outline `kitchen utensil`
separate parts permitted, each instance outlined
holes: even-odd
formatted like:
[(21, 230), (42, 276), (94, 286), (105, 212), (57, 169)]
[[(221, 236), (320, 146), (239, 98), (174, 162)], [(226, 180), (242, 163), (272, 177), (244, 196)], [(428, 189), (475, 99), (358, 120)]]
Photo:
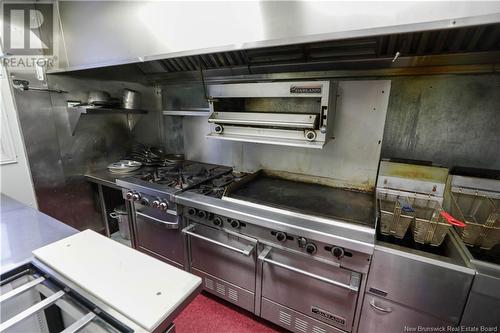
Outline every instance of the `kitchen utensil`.
[(109, 214), (110, 217), (117, 220), (118, 224), (119, 232), (122, 238), (129, 240), (130, 240), (130, 232), (128, 220), (128, 214), (124, 206), (119, 206), (114, 209), (114, 211)]
[(386, 193), (378, 195), (378, 200), (381, 220), (380, 231), (383, 235), (391, 235), (397, 238), (403, 239), (414, 217), (415, 210), (412, 208), (406, 197), (394, 195)]
[(129, 173), (134, 171), (138, 169), (142, 166), (142, 163), (137, 161), (127, 160), (120, 160), (122, 161), (115, 162), (108, 165), (108, 169), (110, 172), (117, 173)]
[(463, 222), (458, 220), (442, 209), (441, 205), (437, 201), (429, 200), (427, 205), (416, 208), (415, 222), (412, 227), (415, 242), (423, 244), (429, 244), (432, 246), (439, 246), (444, 240), (449, 230), (453, 225), (462, 228), (466, 226)]
[(137, 91), (129, 89), (124, 89), (123, 93), (122, 102), (122, 107), (126, 109), (136, 109), (140, 108), (141, 96), (141, 94)]
[(455, 193), (451, 192), (452, 206), (452, 213), (465, 221), (467, 228), (458, 230), (460, 236), (466, 245), (473, 246), (478, 246), (483, 249), (489, 250), (500, 242), (500, 200), (489, 198), (485, 196), (462, 193)]
[(149, 152), (152, 156), (160, 158), (164, 156), (165, 155), (165, 151), (162, 147), (158, 147), (154, 146), (149, 148)]
[(88, 104), (93, 105), (107, 105), (111, 99), (110, 94), (104, 91), (90, 91), (89, 93), (88, 100)]
[(466, 224), (459, 220), (455, 218), (445, 211), (440, 211), (441, 216), (450, 224), (455, 226), (463, 228), (466, 227)]

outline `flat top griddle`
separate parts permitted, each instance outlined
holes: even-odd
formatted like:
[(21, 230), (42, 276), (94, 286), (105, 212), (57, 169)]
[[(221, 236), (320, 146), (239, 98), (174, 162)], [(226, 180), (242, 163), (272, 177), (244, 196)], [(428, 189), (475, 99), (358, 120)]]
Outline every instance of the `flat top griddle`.
[(304, 214), (329, 218), (333, 218), (370, 227), (375, 227), (375, 198), (373, 193), (363, 192), (315, 184), (284, 179), (264, 174), (260, 174), (251, 180), (231, 188), (226, 192), (225, 196), (258, 204), (293, 211)]

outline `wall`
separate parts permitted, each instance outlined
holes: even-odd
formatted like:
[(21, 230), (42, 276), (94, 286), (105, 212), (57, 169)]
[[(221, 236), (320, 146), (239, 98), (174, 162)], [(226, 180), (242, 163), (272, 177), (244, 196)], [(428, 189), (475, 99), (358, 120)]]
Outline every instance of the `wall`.
[[(399, 77), (391, 77), (391, 88), (381, 147), (381, 158), (399, 158), (430, 161), (449, 167), (456, 165), (484, 168), (500, 169), (500, 74), (486, 74), (484, 75), (466, 75)], [(339, 138), (330, 143), (321, 151), (209, 140), (204, 137), (209, 132), (206, 117), (164, 117), (165, 126), (170, 129), (166, 132), (165, 143), (173, 151), (186, 154), (187, 158), (232, 166), (247, 171), (253, 171), (260, 168), (266, 168), (310, 174), (314, 176), (347, 179), (348, 173), (338, 170), (352, 170), (353, 174), (366, 172), (365, 168), (376, 173), (371, 164), (367, 164), (363, 156), (356, 156), (356, 151), (336, 155), (334, 151)], [(181, 109), (185, 107), (207, 107), (203, 97), (201, 83), (169, 85), (163, 87), (163, 102), (167, 109)], [(347, 124), (339, 130), (350, 132), (351, 140), (360, 134), (352, 130), (359, 128), (354, 124)], [(361, 119), (362, 128), (368, 131), (379, 127), (366, 119)], [(364, 98), (364, 93), (360, 91), (352, 95), (353, 99)], [(349, 115), (347, 108), (339, 113)], [(336, 122), (337, 127), (342, 123)]]
[[(47, 87), (68, 91), (65, 94), (30, 91), (15, 91), (15, 96), (32, 174), (38, 204), (41, 211), (66, 223), (80, 230), (88, 228), (101, 231), (103, 227), (95, 189), (85, 178), (84, 174), (93, 170), (105, 168), (109, 163), (123, 158), (133, 141), (138, 140), (146, 144), (160, 144), (160, 115), (159, 111), (160, 99), (153, 88), (134, 83), (122, 81), (110, 81), (105, 77), (92, 79), (65, 75), (49, 75), (46, 81), (38, 81), (31, 71), (14, 72), (16, 78), (29, 80), (32, 87)], [(126, 115), (83, 115), (73, 136), (69, 124), (67, 100), (86, 101), (88, 92), (92, 90), (104, 90), (110, 93), (112, 97), (120, 97), (124, 87), (141, 91), (143, 100), (142, 107), (151, 111), (141, 118), (131, 133), (126, 126)]]
[(9, 83), (9, 77), (5, 67), (1, 66), (0, 79), (0, 105), (2, 116), (2, 145), (8, 144), (12, 143), (11, 148), (12, 163), (0, 164), (0, 189), (2, 193), (14, 198), (23, 203), (32, 207), (37, 208), (37, 204), (26, 153), (16, 108)]
[(320, 181), (331, 185), (351, 187), (367, 190), (371, 190), (375, 184), (384, 125), (391, 83), (385, 79), (376, 81), (340, 81), (334, 125), (334, 133), (335, 139), (330, 141), (322, 150), (247, 143), (230, 142), (204, 138), (209, 131), (206, 117), (184, 117), (183, 123), (184, 139), (184, 151), (188, 159), (232, 166), (238, 170), (251, 172), (261, 169), (276, 170), (315, 176), (315, 181)]
[(483, 75), (433, 76), (395, 78), (393, 81), (382, 148), (382, 157), (394, 157), (430, 161), (448, 167), (461, 166), (496, 169), (500, 169), (500, 74)]

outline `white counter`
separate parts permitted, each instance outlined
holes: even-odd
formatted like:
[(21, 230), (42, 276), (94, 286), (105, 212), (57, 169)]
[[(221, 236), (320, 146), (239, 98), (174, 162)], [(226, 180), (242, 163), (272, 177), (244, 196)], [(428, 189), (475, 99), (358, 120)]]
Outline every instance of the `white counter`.
[(200, 290), (201, 278), (151, 257), (121, 244), (90, 230), (86, 230), (82, 232), (36, 250), (33, 252), (35, 257), (53, 270), (108, 306), (134, 322), (148, 332), (154, 331), (189, 299)]

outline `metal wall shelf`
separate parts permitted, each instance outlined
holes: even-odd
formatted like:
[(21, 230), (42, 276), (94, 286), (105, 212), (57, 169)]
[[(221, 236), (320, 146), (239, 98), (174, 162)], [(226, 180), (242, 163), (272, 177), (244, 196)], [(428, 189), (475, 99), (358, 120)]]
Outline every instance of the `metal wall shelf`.
[(174, 116), (203, 116), (208, 117), (210, 114), (210, 109), (208, 108), (184, 108), (181, 110), (163, 110), (162, 113), (163, 115)]
[(131, 131), (135, 126), (138, 121), (140, 116), (149, 112), (147, 110), (139, 109), (129, 109), (117, 107), (102, 107), (82, 105), (83, 106), (74, 106), (70, 101), (67, 108), (69, 122), (70, 126), (72, 136), (75, 132), (82, 115), (90, 116), (91, 115), (102, 115), (100, 116), (122, 114), (126, 116), (127, 127)]
[(115, 114), (145, 114), (149, 112), (147, 110), (137, 109), (114, 108), (104, 107), (88, 107), (82, 106), (80, 107), (75, 107), (71, 109), (78, 109), (81, 114), (87, 114), (89, 115), (94, 114), (98, 115)]

